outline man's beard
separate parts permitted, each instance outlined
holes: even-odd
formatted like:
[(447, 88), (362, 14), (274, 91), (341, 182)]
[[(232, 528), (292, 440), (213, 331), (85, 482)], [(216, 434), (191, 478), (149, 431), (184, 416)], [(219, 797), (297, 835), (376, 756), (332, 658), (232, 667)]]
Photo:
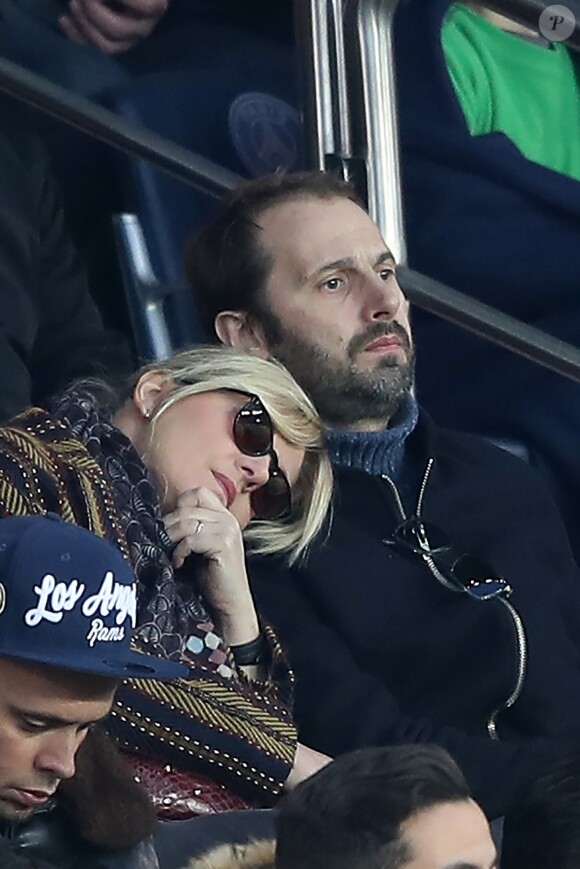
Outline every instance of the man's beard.
[[(278, 317), (268, 311), (260, 310), (259, 319), (271, 354), (286, 367), (313, 401), (325, 424), (338, 428), (356, 427), (360, 421), (374, 421), (386, 424), (398, 410), (402, 400), (412, 388), (414, 376), (414, 354), (410, 338), (406, 330), (396, 322), (377, 322), (349, 342), (345, 359), (338, 358), (323, 350), (313, 342), (283, 327)], [(379, 360), (373, 368), (362, 371), (357, 368), (354, 361), (357, 355), (374, 340), (387, 335), (396, 335), (400, 340), (407, 359), (402, 363), (389, 354)]]

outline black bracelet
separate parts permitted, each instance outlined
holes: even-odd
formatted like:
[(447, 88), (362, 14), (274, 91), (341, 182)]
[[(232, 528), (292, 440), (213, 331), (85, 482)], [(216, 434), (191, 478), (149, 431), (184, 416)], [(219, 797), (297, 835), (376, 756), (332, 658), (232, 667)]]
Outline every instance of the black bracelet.
[(256, 665), (260, 663), (265, 659), (267, 651), (267, 644), (264, 636), (261, 632), (256, 638), (246, 643), (230, 646), (235, 661), (238, 666)]

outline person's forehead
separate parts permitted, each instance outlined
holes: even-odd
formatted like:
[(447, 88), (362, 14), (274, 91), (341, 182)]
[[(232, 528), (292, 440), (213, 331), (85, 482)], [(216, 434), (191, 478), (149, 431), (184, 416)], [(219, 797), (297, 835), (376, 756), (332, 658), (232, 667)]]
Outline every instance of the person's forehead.
[(487, 869), (492, 865), (495, 855), (495, 850), (487, 822), (480, 808), (471, 800), (463, 800), (458, 802), (443, 803), (418, 812), (401, 825), (401, 831), (410, 844), (417, 859), (409, 865), (422, 869), (426, 867), (481, 867)]
[(326, 199), (309, 199), (292, 200), (276, 205), (265, 211), (258, 220), (261, 245), (277, 265), (284, 265), (302, 272), (342, 259), (364, 257), (377, 257), (387, 249), (378, 228), (364, 210), (351, 200), (338, 198)]

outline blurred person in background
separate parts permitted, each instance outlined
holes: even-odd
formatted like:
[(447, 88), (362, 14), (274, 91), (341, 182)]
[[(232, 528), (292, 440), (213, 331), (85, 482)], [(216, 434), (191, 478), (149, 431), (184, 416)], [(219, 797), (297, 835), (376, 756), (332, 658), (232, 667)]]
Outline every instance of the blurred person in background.
[(90, 293), (85, 272), (69, 236), (57, 187), (45, 149), (27, 110), (7, 98), (1, 97), (0, 156), (0, 396), (0, 419), (6, 420), (32, 404), (43, 401), (74, 379), (93, 376), (115, 379), (126, 377), (133, 367), (128, 345), (121, 336), (106, 328)]
[[(580, 269), (580, 96), (577, 53), (561, 40), (561, 30), (540, 25), (540, 3), (536, 19), (524, 24), (488, 8), (484, 2), (452, 3), (448, 0), (406, 0), (400, 3), (394, 20), (402, 178), (409, 266), (572, 344), (580, 345), (580, 311), (577, 276)], [(417, 387), (426, 408), (444, 425), (489, 437), (518, 451), (547, 475), (555, 493), (577, 558), (580, 554), (580, 466), (577, 459), (580, 395), (578, 384), (432, 315), (417, 310), (413, 323), (418, 343), (424, 349), (417, 362)], [(568, 21), (577, 7), (570, 3)]]
[[(231, 142), (227, 116), (233, 100), (240, 92), (270, 89), (273, 65), (280, 80), (293, 82), (294, 74), (290, 48), (281, 60), (281, 34), (291, 30), (291, 4), (276, 5), (265, 0), (249, 0), (243, 4), (229, 0), (46, 0), (0, 0), (0, 58), (17, 63), (54, 83), (105, 106), (154, 131), (179, 140), (180, 144), (237, 172), (243, 171)], [(136, 210), (140, 188), (134, 177), (131, 162), (100, 141), (56, 120), (42, 116), (44, 135), (61, 188), (72, 237), (86, 265), (92, 294), (107, 324), (129, 336), (130, 328), (111, 220), (113, 214)], [(163, 108), (177, 89), (187, 103), (187, 112), (197, 117), (199, 134), (192, 140), (190, 132), (179, 139), (180, 122)], [(210, 205), (205, 197), (192, 194), (193, 208), (205, 213)], [(162, 281), (181, 278), (179, 264), (174, 267), (178, 274), (169, 276), (154, 262)], [(155, 95), (157, 86), (163, 89), (159, 104)], [(243, 129), (254, 124), (251, 116)]]
[(56, 82), (86, 95), (95, 95), (136, 75), (149, 74), (180, 67), (200, 68), (217, 60), (216, 54), (234, 46), (235, 41), (257, 35), (288, 36), (291, 31), (291, 3), (274, 6), (264, 0), (253, 0), (241, 6), (231, 0), (99, 0), (0, 0), (0, 54), (31, 68)]

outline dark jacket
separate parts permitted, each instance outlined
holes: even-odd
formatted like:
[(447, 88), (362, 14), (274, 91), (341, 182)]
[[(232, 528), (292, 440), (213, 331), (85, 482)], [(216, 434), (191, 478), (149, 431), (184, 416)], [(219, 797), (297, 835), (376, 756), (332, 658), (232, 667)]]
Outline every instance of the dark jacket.
[(131, 771), (112, 745), (99, 730), (92, 730), (77, 753), (75, 778), (61, 784), (55, 797), (47, 806), (21, 821), (0, 820), (0, 866), (4, 869), (159, 869), (152, 838), (156, 822), (154, 811), (141, 787), (133, 779)]
[(59, 196), (46, 153), (24, 110), (5, 97), (0, 97), (0, 419), (7, 419), (76, 378), (119, 374), (130, 369), (131, 361), (125, 341), (106, 330), (96, 306), (90, 295), (85, 274), (68, 235)]
[[(409, 263), (413, 268), (573, 344), (580, 343), (580, 182), (526, 159), (516, 146), (502, 133), (471, 137), (447, 70), (440, 37), (443, 17), (452, 0), (402, 0), (397, 11), (395, 35), (402, 175)], [(475, 433), (500, 436), (524, 442), (551, 471), (577, 556), (580, 552), (580, 464), (577, 457), (580, 422), (580, 386), (437, 317), (415, 311), (414, 330), (418, 348), (418, 392), (423, 403), (440, 424)]]
[[(11, 824), (0, 824), (0, 865), (5, 869), (160, 869), (151, 837), (133, 847), (121, 851), (97, 848), (80, 837), (73, 820), (57, 802), (22, 822)], [(108, 799), (114, 806), (114, 795), (110, 794)]]
[[(329, 537), (316, 546), (304, 567), (288, 571), (267, 560), (255, 561), (251, 569), (253, 591), (263, 615), (275, 625), (296, 675), (296, 712), (301, 740), (333, 756), (365, 745), (432, 742), (444, 746), (461, 764), (475, 795), (492, 818), (507, 810), (515, 790), (559, 748), (552, 741), (580, 736), (580, 581), (555, 505), (534, 471), (521, 461), (481, 440), (439, 429), (423, 415), (406, 444), (405, 463), (398, 491), (406, 514), (414, 514), (421, 496), (423, 517), (439, 528), (458, 551), (484, 557), (514, 588), (509, 601), (523, 620), (528, 643), (523, 657), (513, 613), (499, 600), (477, 601), (444, 585), (419, 556), (403, 554), (385, 543), (402, 518), (393, 489), (387, 481), (355, 470), (339, 470), (335, 517)], [(526, 669), (522, 692), (511, 708), (497, 716), (499, 741), (491, 740), (486, 723), (515, 689), (520, 664)]]

